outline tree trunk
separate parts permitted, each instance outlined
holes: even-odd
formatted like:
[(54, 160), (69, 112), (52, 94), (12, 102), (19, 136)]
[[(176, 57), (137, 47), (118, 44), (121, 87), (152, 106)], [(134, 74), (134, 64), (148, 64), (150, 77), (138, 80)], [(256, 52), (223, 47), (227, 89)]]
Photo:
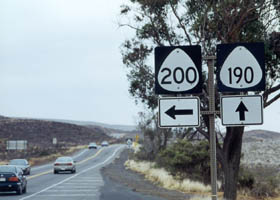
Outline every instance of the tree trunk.
[(217, 156), (222, 155), (222, 158), (218, 158), (221, 160), (224, 176), (224, 198), (227, 200), (236, 200), (237, 196), (237, 185), (239, 169), (241, 154), (242, 142), (242, 138), (244, 130), (244, 127), (227, 127), (227, 131), (223, 146), (223, 150), (222, 154), (217, 154), (219, 155)]

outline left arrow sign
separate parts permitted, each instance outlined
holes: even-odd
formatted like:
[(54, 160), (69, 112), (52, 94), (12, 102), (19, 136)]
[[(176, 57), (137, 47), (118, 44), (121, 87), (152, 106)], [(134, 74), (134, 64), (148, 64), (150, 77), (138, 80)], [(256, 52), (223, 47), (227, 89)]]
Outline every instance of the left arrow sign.
[(180, 110), (176, 110), (176, 106), (175, 105), (173, 106), (165, 112), (167, 115), (174, 119), (176, 119), (176, 115), (193, 115), (193, 110), (191, 109)]

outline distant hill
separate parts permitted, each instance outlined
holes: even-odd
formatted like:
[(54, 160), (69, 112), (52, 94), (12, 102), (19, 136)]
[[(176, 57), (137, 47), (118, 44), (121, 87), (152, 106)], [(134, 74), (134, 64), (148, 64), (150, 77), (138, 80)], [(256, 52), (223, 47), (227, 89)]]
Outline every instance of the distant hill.
[[(132, 125), (116, 125), (103, 123), (91, 121), (80, 121), (72, 120), (54, 119), (43, 119), (41, 118), (37, 120), (50, 121), (65, 123), (73, 124), (83, 126), (96, 126), (103, 127), (105, 128), (114, 130), (118, 132), (123, 132), (121, 131), (128, 132), (137, 132), (137, 127)], [(17, 118), (20, 119), (33, 119), (31, 118)], [(0, 118), (1, 120), (1, 115)]]
[(247, 166), (252, 167), (268, 166), (278, 170), (280, 163), (279, 154), (280, 156), (280, 145), (279, 147), (280, 139), (280, 133), (271, 131), (263, 130), (251, 130), (253, 131), (248, 131), (244, 133), (243, 139), (242, 150), (243, 155), (242, 158), (241, 163)]
[(0, 117), (0, 141), (13, 140), (27, 140), (29, 145), (35, 145), (43, 147), (51, 146), (53, 138), (57, 138), (57, 140), (60, 144), (71, 145), (82, 145), (87, 144), (92, 141), (99, 142), (106, 140), (111, 140), (112, 138), (107, 135), (108, 130), (102, 127), (96, 126), (89, 127), (76, 125), (76, 124), (65, 123), (52, 121), (42, 120), (26, 119), (12, 118)]
[(271, 131), (263, 130), (250, 130), (252, 131), (248, 131), (244, 132), (243, 138), (243, 142), (250, 142), (261, 141), (269, 139), (272, 140), (279, 140), (280, 138), (280, 133)]
[(53, 121), (63, 122), (68, 123), (80, 125), (87, 126), (99, 126), (110, 129), (114, 129), (119, 131), (123, 131), (127, 132), (127, 131), (131, 132), (133, 131), (137, 131), (137, 127), (136, 126), (128, 125), (115, 125), (103, 123), (96, 122), (90, 121), (83, 121), (67, 120), (61, 120), (53, 119)]

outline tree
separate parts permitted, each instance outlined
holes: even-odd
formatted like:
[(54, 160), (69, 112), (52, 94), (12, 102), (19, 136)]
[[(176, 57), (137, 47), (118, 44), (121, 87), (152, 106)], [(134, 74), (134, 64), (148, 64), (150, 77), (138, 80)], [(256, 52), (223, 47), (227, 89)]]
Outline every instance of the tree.
[[(123, 63), (128, 67), (129, 71), (127, 76), (130, 83), (130, 87), (129, 91), (134, 98), (146, 104), (149, 109), (154, 110), (157, 108), (157, 96), (153, 93), (154, 85), (153, 67), (150, 63), (154, 46), (194, 45), (198, 44), (202, 46), (203, 56), (211, 55), (215, 55), (216, 45), (220, 43), (249, 42), (265, 42), (266, 72), (266, 90), (262, 92), (265, 108), (280, 98), (280, 84), (279, 80), (280, 76), (280, 35), (279, 31), (280, 7), (280, 0), (130, 0), (130, 4), (122, 6), (120, 15), (125, 16), (126, 21), (119, 22), (121, 27), (128, 27), (135, 30), (135, 36), (123, 43), (122, 49)], [(237, 183), (240, 161), (244, 127), (227, 127), (225, 136), (222, 144), (217, 142), (217, 158), (222, 167), (224, 175), (224, 198), (231, 200), (236, 199), (237, 193)], [(198, 128), (199, 132), (209, 139), (208, 126), (208, 116), (203, 117), (206, 128)], [(203, 92), (200, 96), (204, 109), (207, 109), (207, 94), (206, 85), (203, 85)], [(217, 99), (216, 104), (216, 109), (219, 109), (219, 102), (218, 95), (216, 95)], [(204, 76), (206, 80), (208, 76)]]

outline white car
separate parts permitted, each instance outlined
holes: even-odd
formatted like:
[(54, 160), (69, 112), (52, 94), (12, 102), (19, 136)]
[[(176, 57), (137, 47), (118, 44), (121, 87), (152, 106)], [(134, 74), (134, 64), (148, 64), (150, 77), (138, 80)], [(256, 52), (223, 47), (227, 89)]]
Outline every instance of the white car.
[(88, 146), (89, 149), (97, 149), (97, 144), (93, 142), (94, 143), (90, 143)]
[(55, 162), (54, 165), (54, 174), (58, 173), (62, 171), (70, 171), (71, 173), (75, 173), (76, 171), (76, 162), (70, 157), (58, 157)]
[(109, 146), (109, 143), (107, 141), (103, 141), (101, 144), (102, 147), (107, 146)]

